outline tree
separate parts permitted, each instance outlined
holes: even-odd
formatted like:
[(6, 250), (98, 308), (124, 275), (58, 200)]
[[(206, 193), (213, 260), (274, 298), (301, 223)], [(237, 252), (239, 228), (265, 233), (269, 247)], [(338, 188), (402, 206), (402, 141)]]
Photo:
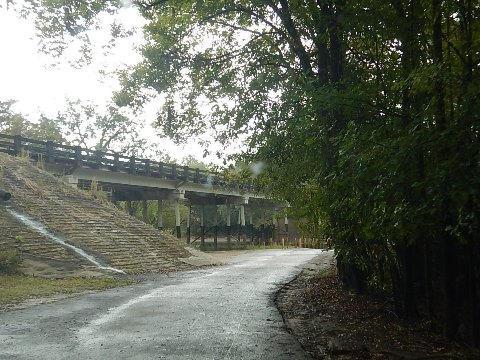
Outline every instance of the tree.
[(15, 103), (14, 99), (5, 101), (0, 101), (0, 132), (12, 135), (21, 135), (25, 137), (40, 140), (50, 140), (58, 142), (66, 142), (61, 131), (60, 126), (56, 121), (48, 118), (45, 115), (41, 114), (39, 119), (35, 122), (31, 122), (22, 114), (14, 112), (11, 108)]
[(110, 150), (116, 150), (120, 152), (132, 154), (138, 154), (140, 151), (145, 140), (139, 137), (138, 130), (139, 125), (116, 106), (110, 104), (105, 112), (101, 113), (93, 103), (83, 103), (79, 100), (73, 101), (69, 100), (67, 107), (63, 112), (59, 112), (57, 119), (58, 123), (62, 124), (62, 128), (66, 136), (75, 144), (87, 148), (93, 148), (105, 151)]

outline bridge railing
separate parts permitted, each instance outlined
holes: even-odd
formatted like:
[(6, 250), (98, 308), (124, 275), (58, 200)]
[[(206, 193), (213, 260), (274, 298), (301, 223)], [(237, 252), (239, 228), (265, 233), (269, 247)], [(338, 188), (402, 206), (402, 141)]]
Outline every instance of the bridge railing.
[(185, 166), (129, 156), (113, 152), (107, 152), (99, 150), (94, 150), (68, 145), (55, 143), (51, 141), (43, 141), (27, 138), (17, 135), (0, 134), (0, 151), (15, 156), (25, 156), (48, 163), (73, 166), (73, 168), (80, 167), (86, 167), (145, 176), (204, 184), (231, 187), (235, 187), (241, 190), (254, 191), (253, 185), (245, 183), (240, 184), (228, 182), (224, 174), (211, 172)]

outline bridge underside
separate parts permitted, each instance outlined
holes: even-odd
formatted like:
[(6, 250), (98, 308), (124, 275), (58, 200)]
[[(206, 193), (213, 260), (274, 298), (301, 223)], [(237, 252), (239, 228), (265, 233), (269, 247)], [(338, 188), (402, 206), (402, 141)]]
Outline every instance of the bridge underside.
[(92, 181), (96, 181), (104, 190), (111, 193), (113, 201), (163, 200), (181, 200), (193, 205), (224, 205), (228, 204), (237, 205), (244, 205), (248, 204), (257, 207), (279, 207), (279, 205), (260, 195), (249, 192), (244, 192), (237, 186), (226, 187), (209, 184), (202, 184), (187, 182), (179, 180), (163, 179), (88, 168), (77, 168), (71, 172), (71, 175), (65, 176), (67, 180), (84, 188), (90, 188)]

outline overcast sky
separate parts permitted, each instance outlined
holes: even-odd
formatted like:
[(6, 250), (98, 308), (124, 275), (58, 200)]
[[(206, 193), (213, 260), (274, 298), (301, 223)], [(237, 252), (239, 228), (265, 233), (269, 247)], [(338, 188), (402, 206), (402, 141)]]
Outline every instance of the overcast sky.
[[(93, 60), (91, 64), (80, 68), (72, 67), (70, 63), (75, 63), (78, 57), (75, 45), (59, 60), (38, 52), (33, 21), (18, 18), (16, 13), (3, 7), (0, 11), (0, 47), (2, 55), (0, 59), (0, 100), (17, 100), (14, 110), (27, 116), (33, 120), (41, 113), (54, 118), (58, 112), (65, 109), (66, 99), (90, 101), (103, 108), (111, 98), (113, 90), (119, 90), (119, 84), (112, 72), (136, 64), (142, 59), (136, 48), (143, 42), (141, 31), (128, 38), (119, 40), (111, 54), (105, 56), (103, 46), (110, 40), (108, 23), (114, 18), (106, 16), (104, 20), (105, 28), (88, 34), (93, 45)], [(213, 155), (203, 159), (201, 158), (202, 150), (197, 144), (191, 143), (184, 147), (175, 146), (169, 140), (162, 140), (161, 146), (164, 151), (169, 153), (172, 158), (179, 160), (188, 155), (192, 155), (201, 161), (220, 163)], [(141, 27), (144, 20), (133, 7), (122, 9), (116, 18), (126, 27)], [(142, 117), (146, 125), (143, 135), (153, 142), (158, 141), (149, 125), (155, 117), (155, 104), (150, 104)], [(213, 154), (221, 145), (216, 145), (211, 148)], [(106, 76), (100, 72), (107, 72)]]

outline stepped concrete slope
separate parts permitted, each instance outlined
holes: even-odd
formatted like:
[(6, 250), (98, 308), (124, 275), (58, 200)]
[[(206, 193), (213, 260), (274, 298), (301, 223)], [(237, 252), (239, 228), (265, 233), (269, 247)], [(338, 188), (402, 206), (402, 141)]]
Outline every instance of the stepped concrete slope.
[(181, 260), (192, 255), (179, 240), (152, 227), (126, 214), (111, 204), (103, 202), (64, 183), (59, 179), (35, 166), (26, 159), (0, 154), (0, 187), (12, 193), (12, 199), (7, 203), (0, 203), (0, 249), (9, 248), (16, 248), (28, 256), (48, 259), (65, 263), (74, 264), (87, 268), (92, 266), (70, 250), (24, 225), (12, 216), (8, 211), (7, 206), (45, 225), (49, 231), (99, 259), (107, 265), (129, 273), (162, 272), (190, 269), (194, 267)]

